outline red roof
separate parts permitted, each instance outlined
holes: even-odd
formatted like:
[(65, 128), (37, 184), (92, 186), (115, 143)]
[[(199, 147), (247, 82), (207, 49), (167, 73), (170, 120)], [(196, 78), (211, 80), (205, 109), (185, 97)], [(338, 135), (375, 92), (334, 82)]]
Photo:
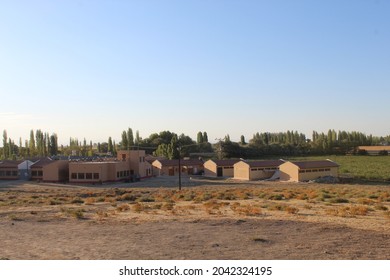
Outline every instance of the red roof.
[(47, 165), (52, 163), (53, 161), (52, 159), (48, 158), (44, 158), (39, 160), (30, 166), (32, 167), (30, 168), (41, 168)]
[[(187, 160), (181, 160), (180, 163), (183, 166), (190, 166), (199, 165), (203, 165), (203, 161), (202, 161), (198, 159), (191, 159)], [(166, 159), (162, 160), (156, 160), (160, 162), (162, 166), (178, 166), (179, 164), (179, 160), (175, 160), (177, 159), (171, 160)]]
[(15, 161), (7, 160), (5, 161), (0, 162), (0, 168), (18, 168), (18, 165), (24, 161)]
[(280, 160), (266, 160), (264, 161), (243, 161), (246, 163), (252, 168), (253, 167), (277, 167), (284, 163), (284, 161)]
[(293, 164), (297, 166), (301, 169), (317, 168), (334, 167), (338, 167), (340, 166), (336, 163), (332, 161), (328, 160), (321, 160), (319, 161), (308, 161), (292, 162)]
[(235, 159), (225, 159), (221, 160), (211, 160), (218, 166), (232, 166), (236, 163), (240, 161), (241, 160)]

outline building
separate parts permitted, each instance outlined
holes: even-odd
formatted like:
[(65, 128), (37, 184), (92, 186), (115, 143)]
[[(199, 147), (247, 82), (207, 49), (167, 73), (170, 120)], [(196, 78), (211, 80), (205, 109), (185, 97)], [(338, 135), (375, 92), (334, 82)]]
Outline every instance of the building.
[(360, 146), (356, 149), (359, 151), (365, 151), (370, 155), (379, 155), (383, 153), (384, 154), (390, 155), (390, 146)]
[(124, 180), (128, 180), (131, 175), (128, 162), (124, 161), (95, 161), (85, 162), (80, 161), (76, 162), (69, 162), (69, 183), (93, 183), (114, 182)]
[(128, 162), (130, 173), (130, 175), (133, 175), (138, 178), (144, 178), (152, 176), (152, 165), (148, 162), (146, 161), (146, 157), (145, 150), (121, 150), (117, 152), (117, 159), (120, 161)]
[(267, 160), (263, 161), (240, 161), (234, 164), (234, 179), (243, 180), (259, 180), (268, 179), (272, 177), (279, 168), (279, 166), (285, 161), (279, 160)]
[(64, 182), (68, 180), (69, 174), (69, 161), (65, 160), (54, 160), (50, 158), (44, 158), (37, 161), (31, 165), (31, 180), (41, 181), (46, 182)]
[(339, 165), (331, 160), (322, 160), (318, 161), (314, 161), (286, 162), (281, 164), (279, 168), (280, 172), (280, 181), (290, 181), (299, 182), (313, 180), (326, 176), (338, 177), (338, 173)]
[(218, 160), (210, 159), (204, 163), (204, 175), (208, 177), (234, 177), (234, 164), (235, 164), (240, 161), (237, 159), (232, 159)]
[(21, 161), (4, 161), (0, 162), (0, 179), (3, 180), (18, 180), (19, 178), (19, 170), (18, 165), (23, 162)]
[[(166, 159), (162, 160), (156, 160), (152, 162), (153, 170), (153, 174), (157, 176), (175, 176), (179, 174), (179, 160), (169, 160)], [(203, 161), (198, 159), (190, 159), (186, 160), (180, 160), (181, 170), (182, 174), (193, 175), (200, 174), (204, 169), (203, 165)]]
[(121, 150), (117, 152), (117, 158), (113, 158), (106, 160), (92, 161), (83, 161), (71, 162), (69, 165), (69, 182), (74, 183), (97, 183), (123, 181), (133, 181), (152, 176), (152, 165), (146, 161), (145, 150)]

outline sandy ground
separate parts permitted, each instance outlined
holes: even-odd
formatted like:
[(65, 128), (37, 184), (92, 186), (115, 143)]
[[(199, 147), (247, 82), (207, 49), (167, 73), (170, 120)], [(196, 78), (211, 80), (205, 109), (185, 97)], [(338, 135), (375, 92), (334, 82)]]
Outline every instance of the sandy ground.
[[(271, 183), (240, 183), (228, 181), (207, 181), (185, 180), (182, 191), (200, 194), (219, 191), (223, 193), (245, 189), (252, 194), (263, 189), (268, 192), (289, 190), (309, 192), (313, 189), (343, 189), (343, 194), (368, 192), (363, 204), (370, 210), (363, 215), (353, 214), (347, 211), (340, 215), (332, 215), (332, 210), (364, 205), (350, 198), (347, 204), (330, 203), (325, 201), (292, 198), (276, 201), (255, 196), (249, 198), (229, 200), (224, 199), (200, 201), (185, 199), (168, 202), (117, 200), (130, 192), (145, 195), (163, 196), (168, 192), (175, 197), (182, 194), (169, 187), (176, 184), (171, 180), (155, 179), (130, 185), (78, 186), (8, 182), (0, 182), (0, 259), (131, 259), (337, 259), (390, 259), (390, 221), (387, 208), (390, 203), (377, 195), (387, 196), (387, 186), (306, 185)], [(289, 207), (297, 211), (277, 211), (282, 207)], [(250, 212), (240, 212), (236, 209), (246, 210)], [(97, 199), (104, 195), (106, 200)], [(378, 210), (378, 202), (383, 209)]]

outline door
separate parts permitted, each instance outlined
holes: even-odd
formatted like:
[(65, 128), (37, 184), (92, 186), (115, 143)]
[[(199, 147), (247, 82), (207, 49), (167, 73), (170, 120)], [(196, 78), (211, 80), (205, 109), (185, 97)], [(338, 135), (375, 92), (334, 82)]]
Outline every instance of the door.
[(222, 177), (223, 175), (223, 168), (221, 167), (217, 167), (217, 177)]

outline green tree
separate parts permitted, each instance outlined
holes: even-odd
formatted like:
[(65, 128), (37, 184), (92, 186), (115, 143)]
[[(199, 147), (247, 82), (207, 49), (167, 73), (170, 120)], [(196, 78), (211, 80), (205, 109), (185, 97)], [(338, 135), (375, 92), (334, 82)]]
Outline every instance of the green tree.
[(7, 131), (5, 129), (3, 132), (3, 159), (8, 159), (9, 157), (9, 149), (7, 141), (8, 141)]
[(121, 148), (124, 150), (127, 150), (128, 148), (128, 142), (127, 135), (126, 131), (123, 131), (122, 134)]
[(108, 139), (108, 143), (107, 152), (112, 154), (113, 156), (114, 152), (114, 149), (112, 139), (110, 136)]
[(127, 150), (131, 150), (131, 149), (134, 145), (134, 139), (133, 132), (131, 128), (128, 128), (127, 132), (127, 136), (128, 144)]
[(243, 135), (241, 135), (240, 144), (242, 145), (246, 145), (245, 136)]
[(203, 133), (202, 132), (198, 132), (197, 137), (197, 143), (200, 144), (204, 142)]

